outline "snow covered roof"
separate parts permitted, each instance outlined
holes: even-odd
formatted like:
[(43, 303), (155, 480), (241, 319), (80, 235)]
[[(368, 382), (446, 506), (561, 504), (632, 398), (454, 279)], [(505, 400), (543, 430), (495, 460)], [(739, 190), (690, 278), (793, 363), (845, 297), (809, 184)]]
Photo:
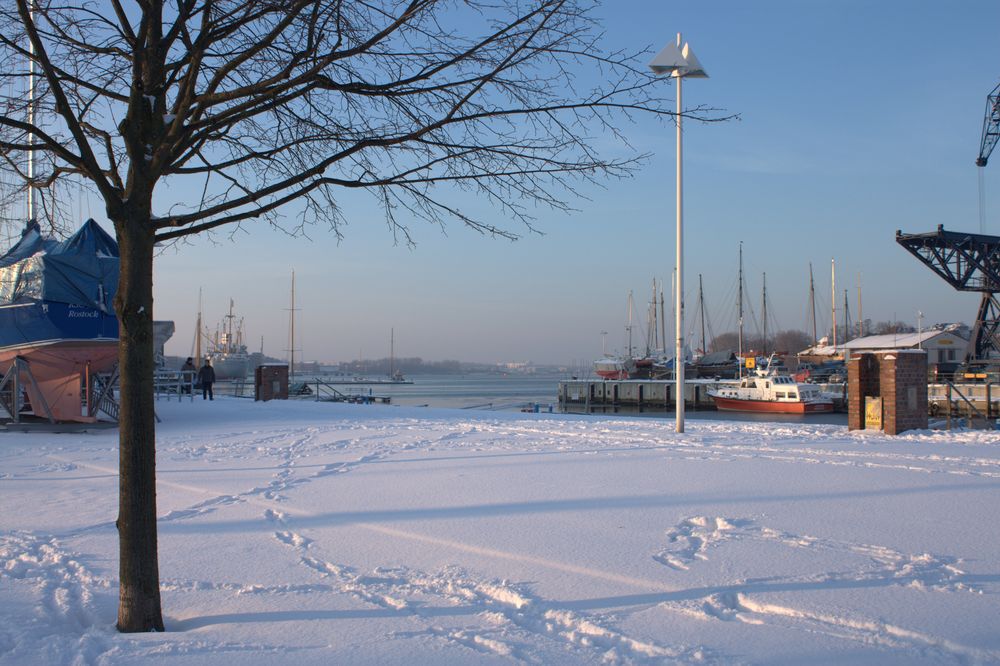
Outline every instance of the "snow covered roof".
[(955, 343), (966, 341), (951, 331), (936, 329), (930, 329), (919, 332), (905, 333), (895, 333), (867, 336), (852, 340), (839, 347), (849, 350), (866, 349), (902, 349), (916, 347), (927, 343), (943, 336)]

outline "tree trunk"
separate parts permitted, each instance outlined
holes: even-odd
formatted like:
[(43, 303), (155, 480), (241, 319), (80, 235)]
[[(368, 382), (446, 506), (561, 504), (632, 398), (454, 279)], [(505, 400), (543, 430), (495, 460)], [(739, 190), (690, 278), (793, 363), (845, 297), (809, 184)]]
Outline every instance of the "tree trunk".
[(129, 214), (129, 219), (115, 221), (120, 253), (120, 275), (115, 307), (119, 322), (119, 367), (121, 388), (119, 486), (119, 514), (117, 522), (120, 548), (120, 594), (117, 627), (122, 632), (163, 631), (158, 570), (155, 471), (155, 423), (153, 382), (154, 362), (152, 275), (154, 242), (146, 221)]

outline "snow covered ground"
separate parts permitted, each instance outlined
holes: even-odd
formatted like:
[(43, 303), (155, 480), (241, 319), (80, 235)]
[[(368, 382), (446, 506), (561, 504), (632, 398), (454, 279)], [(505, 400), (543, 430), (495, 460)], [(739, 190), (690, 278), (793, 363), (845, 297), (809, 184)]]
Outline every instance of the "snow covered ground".
[(212, 402), (159, 402), (158, 449), (160, 562), (166, 634), (120, 635), (114, 629), (117, 598), (117, 433), (51, 434), (0, 433), (0, 664), (180, 664), (749, 663), (1000, 663), (1000, 436), (995, 432), (921, 432), (893, 438), (836, 426), (689, 421), (686, 434), (674, 434), (672, 420), (481, 413), (467, 411), (225, 399)]

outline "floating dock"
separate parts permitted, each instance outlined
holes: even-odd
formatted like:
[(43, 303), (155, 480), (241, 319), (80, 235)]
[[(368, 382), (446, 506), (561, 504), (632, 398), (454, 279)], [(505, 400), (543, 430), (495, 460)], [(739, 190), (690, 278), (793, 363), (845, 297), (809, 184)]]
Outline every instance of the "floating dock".
[[(631, 407), (639, 410), (666, 411), (676, 409), (676, 382), (672, 380), (639, 379), (617, 380), (586, 379), (561, 381), (558, 386), (558, 400), (561, 408), (602, 409), (609, 407)], [(715, 404), (708, 391), (737, 385), (739, 380), (725, 379), (687, 379), (684, 383), (684, 398), (686, 410), (716, 410)], [(834, 401), (834, 411), (843, 411), (846, 406), (846, 384), (819, 384), (820, 389)]]
[[(638, 379), (618, 380), (585, 379), (560, 381), (558, 387), (558, 401), (561, 406), (591, 407), (622, 406), (636, 407), (640, 409), (663, 410), (676, 408), (676, 382), (671, 380)], [(684, 382), (684, 394), (685, 406), (694, 410), (715, 410), (715, 404), (707, 392), (723, 386), (731, 386), (736, 383), (732, 380), (691, 379)]]

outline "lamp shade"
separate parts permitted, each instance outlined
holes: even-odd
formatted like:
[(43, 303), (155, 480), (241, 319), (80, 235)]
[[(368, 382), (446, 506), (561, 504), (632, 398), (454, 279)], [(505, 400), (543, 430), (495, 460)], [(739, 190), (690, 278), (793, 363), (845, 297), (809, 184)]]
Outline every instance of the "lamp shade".
[(708, 75), (694, 53), (689, 44), (685, 43), (683, 49), (679, 49), (672, 41), (666, 45), (650, 62), (648, 66), (655, 74), (699, 78), (708, 78)]

